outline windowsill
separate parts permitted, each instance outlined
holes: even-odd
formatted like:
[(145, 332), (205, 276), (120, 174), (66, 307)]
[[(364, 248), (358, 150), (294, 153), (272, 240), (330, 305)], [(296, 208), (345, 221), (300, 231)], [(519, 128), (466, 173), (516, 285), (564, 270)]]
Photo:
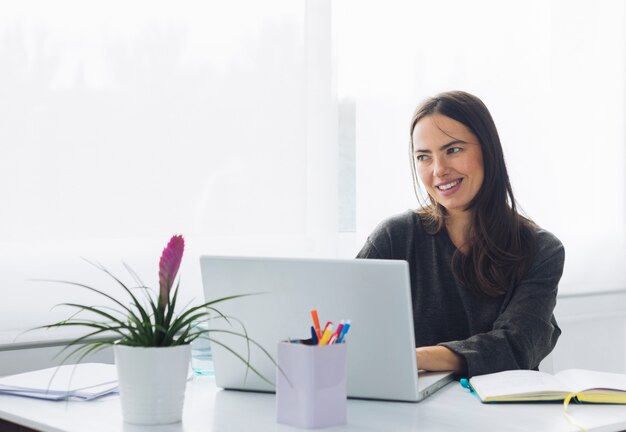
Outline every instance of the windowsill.
[[(55, 329), (40, 329), (31, 331), (21, 330), (23, 331), (16, 330), (0, 331), (0, 351), (4, 351), (36, 348), (40, 348), (64, 345), (87, 333), (74, 328), (59, 328)], [(111, 339), (111, 335), (99, 335), (88, 337), (85, 341), (106, 340)]]

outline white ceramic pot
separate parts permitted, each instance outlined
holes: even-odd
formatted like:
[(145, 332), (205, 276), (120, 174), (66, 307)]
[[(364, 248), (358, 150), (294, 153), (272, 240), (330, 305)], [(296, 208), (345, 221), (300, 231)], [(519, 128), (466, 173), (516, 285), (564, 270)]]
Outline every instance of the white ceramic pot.
[(134, 347), (115, 344), (114, 349), (115, 361), (117, 366), (119, 389), (121, 398), (123, 419), (128, 423), (149, 425), (174, 423), (181, 421), (184, 402), (184, 397), (188, 373), (191, 345), (184, 345), (169, 347)]

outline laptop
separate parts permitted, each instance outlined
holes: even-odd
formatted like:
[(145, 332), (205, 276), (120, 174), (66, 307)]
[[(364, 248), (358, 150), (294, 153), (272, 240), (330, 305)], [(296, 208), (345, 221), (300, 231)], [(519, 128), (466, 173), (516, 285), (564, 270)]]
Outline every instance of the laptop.
[[(347, 387), (348, 397), (381, 400), (418, 402), (452, 380), (452, 372), (417, 372), (408, 263), (400, 260), (274, 258), (201, 256), (200, 261), (205, 300), (237, 295), (251, 294), (215, 305), (223, 314), (241, 321), (217, 319), (211, 321), (211, 327), (242, 333), (244, 327), (249, 337), (258, 343), (276, 359), (278, 341), (311, 338), (311, 309), (317, 309), (322, 327), (329, 320), (336, 326), (341, 319), (350, 320), (351, 326), (346, 338), (348, 344)], [(275, 387), (247, 369), (246, 365), (230, 351), (216, 343), (212, 343), (216, 384), (219, 388), (267, 392), (275, 392)], [(214, 332), (210, 336), (223, 343), (248, 360), (260, 374), (274, 384), (277, 368), (264, 352), (253, 344), (248, 348), (245, 339), (231, 334)]]

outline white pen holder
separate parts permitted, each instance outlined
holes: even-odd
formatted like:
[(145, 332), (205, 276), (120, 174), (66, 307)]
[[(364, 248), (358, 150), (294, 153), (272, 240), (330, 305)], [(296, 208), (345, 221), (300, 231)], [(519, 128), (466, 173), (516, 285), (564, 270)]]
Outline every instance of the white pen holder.
[(279, 367), (276, 378), (276, 394), (277, 422), (303, 428), (318, 428), (346, 424), (347, 410), (347, 343), (320, 346), (286, 342), (279, 342), (278, 347), (277, 363)]

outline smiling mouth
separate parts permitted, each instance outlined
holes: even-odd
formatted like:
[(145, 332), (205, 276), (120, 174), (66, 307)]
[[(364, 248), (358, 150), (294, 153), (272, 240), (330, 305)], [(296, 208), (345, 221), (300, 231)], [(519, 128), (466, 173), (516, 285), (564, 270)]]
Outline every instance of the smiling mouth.
[(458, 179), (449, 183), (436, 186), (436, 188), (442, 191), (446, 191), (450, 189), (459, 184), (462, 180), (463, 179)]

